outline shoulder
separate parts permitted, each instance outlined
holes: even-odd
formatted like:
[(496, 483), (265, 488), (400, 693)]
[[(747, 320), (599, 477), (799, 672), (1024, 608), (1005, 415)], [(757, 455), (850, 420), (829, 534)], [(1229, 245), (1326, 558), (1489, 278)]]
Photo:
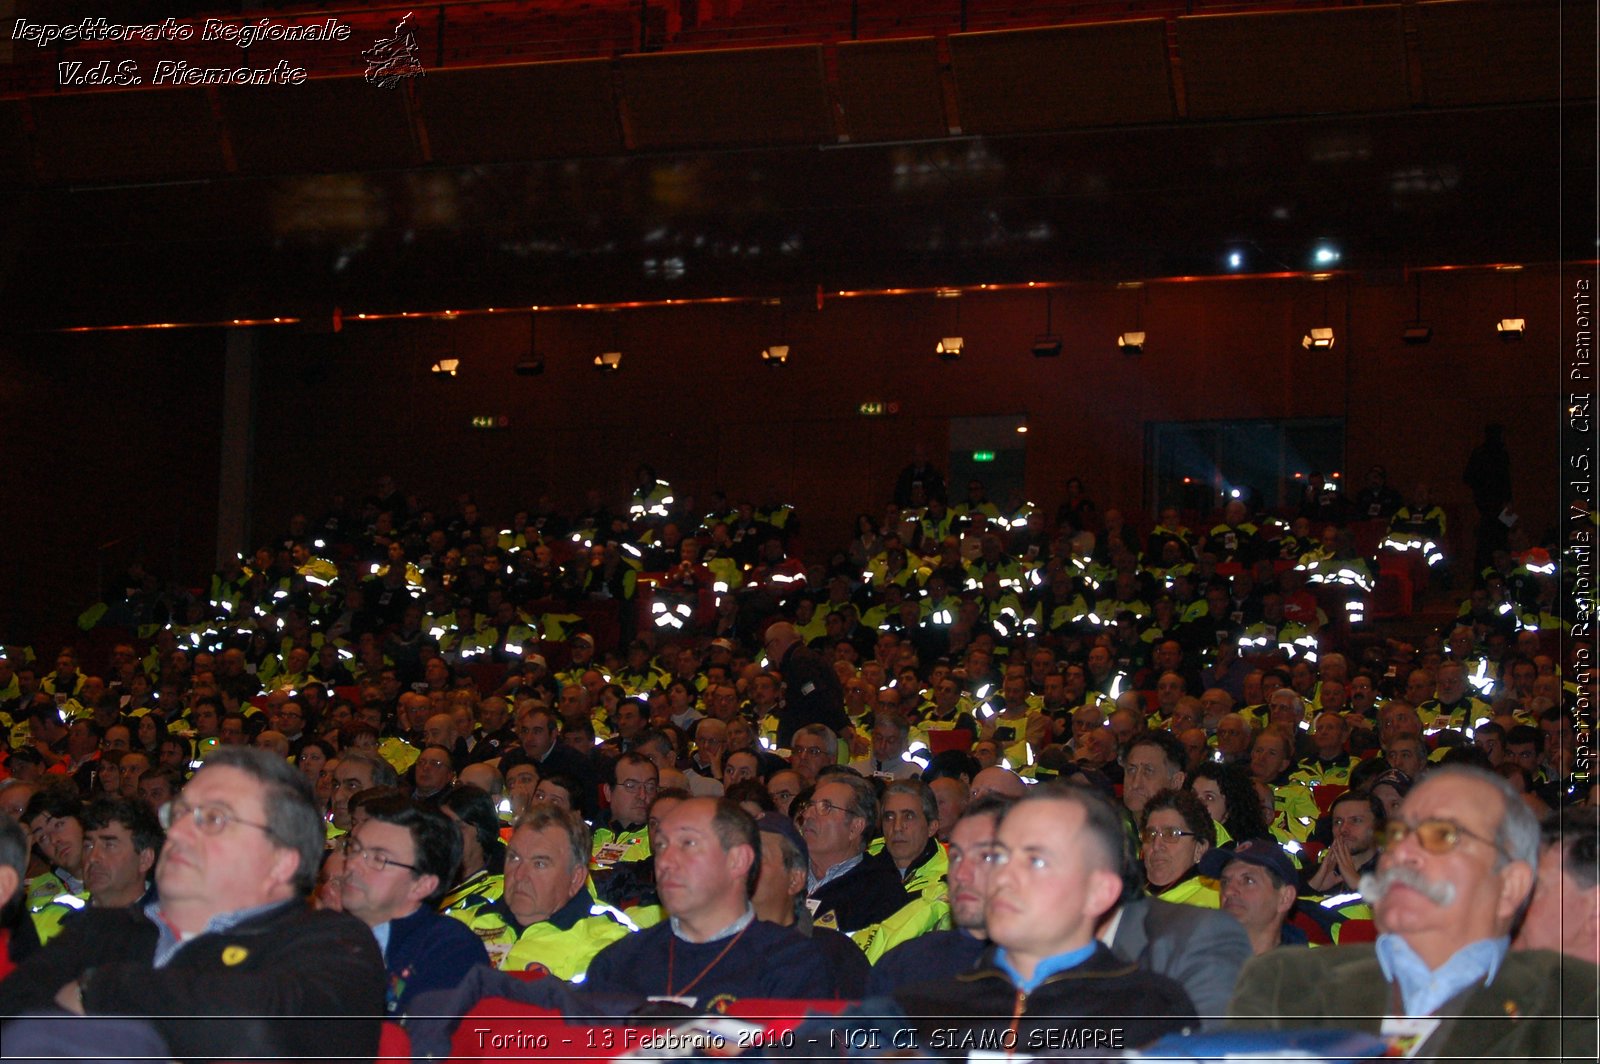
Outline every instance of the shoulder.
[(1600, 970), (1593, 964), (1565, 954), (1544, 950), (1511, 950), (1506, 956), (1492, 986), (1505, 991), (1539, 991), (1540, 999), (1563, 1011), (1570, 1011), (1575, 1001), (1588, 1001), (1586, 1011), (1593, 1012), (1600, 980)]

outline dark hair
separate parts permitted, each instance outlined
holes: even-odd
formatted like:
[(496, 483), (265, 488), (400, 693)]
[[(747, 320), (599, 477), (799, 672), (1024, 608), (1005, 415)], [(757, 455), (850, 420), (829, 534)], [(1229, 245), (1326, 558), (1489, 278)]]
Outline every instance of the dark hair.
[[(652, 770), (656, 772), (659, 782), (659, 770), (655, 763), (635, 749), (623, 753), (611, 763), (606, 774), (606, 783), (613, 788), (617, 785), (617, 769), (625, 764), (645, 764), (650, 766)], [(642, 737), (640, 743), (635, 745), (642, 745)], [(660, 733), (655, 733), (658, 737)]]
[(119, 823), (129, 830), (135, 852), (150, 850), (158, 855), (165, 838), (165, 834), (153, 810), (145, 802), (110, 796), (104, 796), (93, 801), (87, 806), (81, 819), (85, 832), (101, 829), (113, 823)]
[(1179, 788), (1164, 788), (1149, 799), (1140, 817), (1141, 832), (1146, 828), (1153, 813), (1163, 810), (1173, 810), (1181, 816), (1189, 830), (1193, 831), (1199, 839), (1212, 848), (1216, 845), (1215, 823), (1204, 805), (1192, 791)]
[(958, 779), (964, 776), (968, 784), (983, 767), (966, 750), (944, 750), (933, 756), (922, 775), (923, 782), (930, 783), (942, 778)]
[(1349, 790), (1333, 798), (1328, 807), (1329, 823), (1334, 811), (1338, 805), (1353, 801), (1365, 802), (1373, 817), (1373, 826), (1375, 830), (1382, 828), (1388, 817), (1387, 810), (1382, 800), (1369, 791), (1357, 790)]
[(208, 757), (202, 770), (226, 766), (245, 773), (261, 783), (264, 789), (262, 800), (268, 833), (283, 846), (297, 853), (299, 858), (292, 885), (301, 897), (308, 896), (314, 887), (326, 841), (326, 834), (310, 782), (284, 759), (264, 750), (239, 746), (218, 746)]
[(70, 780), (62, 779), (58, 782), (51, 782), (33, 794), (27, 803), (20, 821), (26, 824), (42, 814), (55, 818), (72, 818), (81, 821), (84, 803), (75, 786)]
[(736, 802), (726, 796), (714, 799), (715, 805), (711, 827), (725, 853), (740, 845), (751, 847), (752, 861), (746, 875), (745, 890), (746, 899), (753, 896), (760, 874), (761, 851), (759, 830), (753, 817)]
[(736, 783), (726, 789), (724, 797), (737, 803), (752, 802), (764, 811), (775, 812), (777, 808), (761, 779), (758, 777)]
[(416, 853), (412, 874), (415, 879), (430, 875), (437, 876), (437, 886), (424, 902), (433, 907), (453, 883), (455, 871), (460, 862), (461, 840), (454, 826), (441, 812), (401, 796), (381, 796), (365, 802), (365, 811), (371, 819), (405, 828), (411, 836)]
[(306, 749), (314, 747), (322, 752), (327, 761), (338, 760), (338, 753), (331, 744), (323, 740), (313, 738), (305, 741), (296, 756), (297, 766)]
[(1541, 841), (1545, 846), (1561, 845), (1565, 872), (1585, 891), (1594, 889), (1597, 882), (1597, 852), (1600, 842), (1600, 806), (1567, 806), (1559, 812), (1547, 817), (1541, 826)]
[(1195, 780), (1210, 779), (1217, 783), (1226, 804), (1226, 814), (1221, 824), (1236, 843), (1252, 839), (1272, 839), (1270, 828), (1262, 814), (1257, 794), (1247, 768), (1242, 764), (1219, 764), (1212, 762), (1203, 762), (1186, 778), (1184, 787), (1193, 792)]
[(1505, 736), (1505, 746), (1532, 744), (1537, 747), (1541, 746), (1543, 739), (1543, 733), (1537, 728), (1531, 725), (1517, 724)]
[(448, 810), (473, 829), (484, 855), (487, 871), (492, 875), (502, 874), (504, 866), (504, 848), (499, 836), (500, 822), (493, 798), (484, 790), (474, 785), (462, 784), (447, 794), (439, 803), (441, 811)]
[(183, 774), (177, 769), (169, 767), (154, 766), (139, 775), (139, 783), (153, 779), (162, 779), (166, 780), (171, 790), (172, 795), (176, 796), (183, 788), (185, 781)]
[(1130, 756), (1133, 750), (1142, 746), (1155, 746), (1161, 750), (1172, 772), (1184, 771), (1187, 763), (1187, 751), (1181, 742), (1169, 732), (1161, 731), (1146, 731), (1137, 736), (1130, 743), (1127, 752)]

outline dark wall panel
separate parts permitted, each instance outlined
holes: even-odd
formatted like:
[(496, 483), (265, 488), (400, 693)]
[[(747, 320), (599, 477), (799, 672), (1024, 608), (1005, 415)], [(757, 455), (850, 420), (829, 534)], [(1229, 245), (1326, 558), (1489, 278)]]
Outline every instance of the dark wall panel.
[(727, 146), (753, 147), (801, 143), (826, 143), (835, 139), (825, 88), (821, 46), (802, 46), (625, 56), (619, 63), (626, 125), (631, 145), (643, 150)]
[(108, 180), (131, 183), (177, 178), (221, 175), (224, 169), (221, 141), (207, 92), (202, 87), (159, 91), (78, 92), (30, 99), (40, 152), (42, 179), (47, 182), (78, 183)]
[(607, 60), (581, 60), (533, 65), (433, 72), (416, 86), (433, 160), (442, 163), (470, 163), (609, 154), (623, 149), (612, 89), (611, 63)]
[(961, 127), (967, 133), (989, 134), (1166, 121), (1175, 118), (1167, 59), (1166, 29), (1163, 20), (1139, 20), (1130, 22), (950, 35), (949, 39)]
[(1417, 6), (1418, 44), (1427, 103), (1443, 107), (1506, 101), (1546, 100), (1563, 96), (1589, 98), (1595, 96), (1595, 5), (1591, 2), (1547, 2), (1540, 0), (1513, 2), (1469, 3), (1426, 3)]
[(838, 93), (845, 131), (854, 142), (905, 140), (946, 136), (949, 130), (942, 103), (936, 42), (931, 38), (841, 43), (838, 48)]
[(1177, 24), (1189, 118), (1206, 118), (1396, 110), (1409, 106), (1400, 6), (1315, 11), (1182, 17)]

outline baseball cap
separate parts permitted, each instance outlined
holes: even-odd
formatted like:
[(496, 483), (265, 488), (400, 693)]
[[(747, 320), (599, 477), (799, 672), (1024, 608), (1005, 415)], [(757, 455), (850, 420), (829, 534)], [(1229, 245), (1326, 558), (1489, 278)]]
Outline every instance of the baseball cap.
[(1267, 869), (1286, 885), (1296, 886), (1299, 881), (1299, 872), (1281, 846), (1263, 839), (1251, 839), (1240, 843), (1232, 850), (1219, 848), (1208, 853), (1202, 864), (1209, 860), (1213, 865), (1213, 871), (1202, 870), (1205, 874), (1217, 876), (1233, 861), (1239, 860)]

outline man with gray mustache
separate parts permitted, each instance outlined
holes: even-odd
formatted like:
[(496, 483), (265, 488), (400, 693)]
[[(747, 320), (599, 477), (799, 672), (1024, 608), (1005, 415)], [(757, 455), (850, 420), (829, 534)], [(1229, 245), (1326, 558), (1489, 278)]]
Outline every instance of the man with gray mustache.
[(1523, 800), (1500, 777), (1476, 768), (1451, 766), (1433, 770), (1407, 796), (1397, 816), (1388, 822), (1377, 870), (1361, 877), (1360, 890), (1371, 905), (1379, 934), (1375, 943), (1309, 950), (1275, 950), (1254, 959), (1242, 971), (1229, 1009), (1233, 1026), (1256, 1028), (1354, 1028), (1384, 1037), (1394, 1052), (1421, 1059), (1474, 1056), (1488, 1059), (1569, 1058), (1595, 1060), (1598, 971), (1594, 964), (1545, 950), (1509, 952), (1510, 937), (1530, 898), (1540, 843), (1539, 826)]

